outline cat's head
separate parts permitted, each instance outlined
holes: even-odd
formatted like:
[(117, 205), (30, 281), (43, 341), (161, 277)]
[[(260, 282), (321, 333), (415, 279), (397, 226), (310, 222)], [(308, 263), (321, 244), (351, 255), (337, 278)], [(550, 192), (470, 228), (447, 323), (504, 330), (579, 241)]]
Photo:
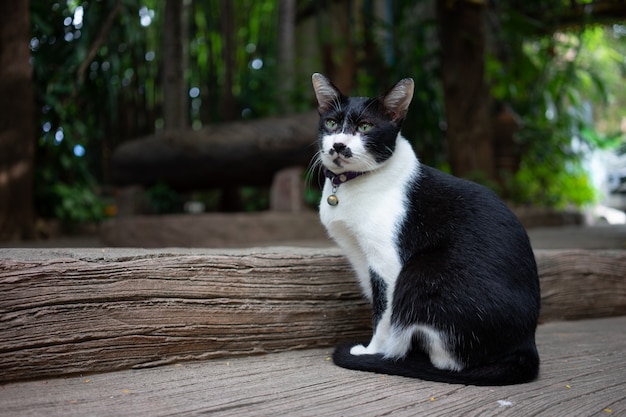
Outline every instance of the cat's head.
[(409, 78), (402, 79), (387, 92), (381, 96), (374, 98), (344, 96), (323, 74), (316, 73), (311, 77), (319, 106), (320, 119), (319, 132), (320, 160), (325, 167), (336, 174), (344, 172), (365, 172), (373, 170), (382, 165), (394, 153), (397, 137), (411, 101), (414, 89), (414, 81)]

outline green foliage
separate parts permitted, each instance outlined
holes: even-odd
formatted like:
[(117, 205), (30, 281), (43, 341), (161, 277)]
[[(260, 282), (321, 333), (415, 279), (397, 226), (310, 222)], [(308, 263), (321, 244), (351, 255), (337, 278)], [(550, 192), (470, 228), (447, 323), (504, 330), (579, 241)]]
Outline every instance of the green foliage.
[(241, 201), (244, 211), (252, 212), (250, 211), (258, 211), (267, 210), (269, 207), (269, 189), (261, 187), (242, 187), (239, 192), (239, 197)]
[[(277, 43), (278, 8), (276, 1), (241, 0), (232, 2), (233, 13), (232, 32), (234, 48), (232, 52), (234, 69), (232, 91), (236, 98), (237, 117), (250, 118), (262, 117), (279, 113), (276, 96), (278, 80), (276, 75), (277, 65), (276, 59)], [(216, 122), (225, 121), (224, 115), (220, 110), (220, 104), (224, 94), (227, 67), (224, 57), (224, 15), (221, 9), (223, 4), (218, 0), (200, 0), (193, 3), (191, 11), (191, 32), (196, 37), (190, 40), (188, 77), (190, 88), (199, 88), (199, 97), (192, 99), (190, 118), (194, 127), (198, 127)]]
[[(102, 1), (93, 3), (75, 2), (31, 2), (31, 45), (36, 93), (39, 110), (37, 123), (40, 134), (36, 150), (35, 195), (36, 207), (41, 217), (55, 217), (67, 223), (97, 221), (104, 217), (104, 204), (96, 191), (101, 180), (102, 148), (107, 132), (106, 126), (112, 119), (114, 95), (101, 93), (104, 87), (114, 89), (115, 81), (99, 79), (97, 75), (98, 61), (90, 63), (85, 74), (80, 72), (92, 42), (98, 35), (99, 25), (86, 23), (100, 22), (112, 5), (114, 1)], [(112, 68), (108, 63), (107, 70)]]
[[(159, 71), (163, 62), (162, 41), (164, 2), (153, 0), (138, 2), (127, 0), (31, 2), (31, 47), (38, 108), (38, 130), (35, 198), (40, 217), (56, 217), (67, 222), (98, 221), (104, 217), (102, 185), (110, 183), (110, 157), (115, 147), (126, 140), (158, 131), (163, 125), (161, 110), (163, 95)], [(516, 0), (496, 12), (499, 26), (492, 28), (495, 42), (485, 64), (495, 98), (512, 106), (523, 121), (517, 139), (524, 155), (520, 172), (509, 179), (508, 193), (520, 202), (561, 206), (585, 204), (595, 198), (581, 162), (585, 152), (596, 147), (620, 146), (619, 124), (626, 101), (622, 86), (626, 70), (623, 58), (626, 54), (623, 25), (621, 31), (601, 26), (585, 27), (576, 32), (560, 32), (555, 29), (566, 2), (555, 0), (544, 2)], [(356, 61), (354, 79), (358, 94), (376, 95), (403, 77), (413, 77), (417, 86), (403, 131), (412, 140), (421, 159), (432, 165), (446, 168), (445, 121), (439, 73), (439, 46), (434, 3), (405, 0), (384, 1), (385, 13), (381, 17), (375, 1), (324, 3), (323, 8), (313, 1), (298, 2), (298, 12), (317, 22), (317, 39), (304, 39), (302, 44), (332, 40), (337, 51), (354, 50)], [(231, 3), (234, 21), (225, 23), (221, 0), (196, 0), (189, 3), (189, 61), (185, 79), (189, 92), (189, 120), (193, 129), (226, 120), (221, 103), (229, 89), (235, 98), (234, 118), (262, 117), (284, 113), (277, 96), (282, 91), (278, 60), (278, 3), (274, 0), (239, 0)], [(302, 67), (291, 98), (294, 111), (309, 110), (313, 104), (309, 77), (315, 59), (301, 56), (297, 65)], [(182, 199), (158, 184), (149, 192), (158, 212), (180, 212)], [(268, 207), (267, 190), (245, 188), (238, 193), (245, 209), (256, 210)], [(331, 37), (330, 16), (340, 10), (348, 15), (349, 37)], [(224, 32), (228, 24), (232, 39), (232, 85), (226, 85), (227, 73)], [(218, 194), (206, 192), (207, 207), (218, 209)], [(308, 198), (317, 203), (317, 192), (311, 189)], [(333, 56), (336, 65), (343, 65), (343, 57)], [(533, 14), (542, 16), (541, 20), (530, 18)]]
[(55, 217), (69, 225), (77, 223), (89, 222), (103, 218), (105, 208), (104, 203), (91, 189), (83, 185), (71, 186), (65, 183), (56, 183), (52, 188), (52, 193), (58, 202), (54, 207), (54, 213)]
[(514, 184), (517, 188), (519, 201), (533, 204), (537, 206), (545, 206), (559, 208), (566, 208), (571, 205), (578, 206), (583, 206), (596, 199), (596, 193), (579, 161), (568, 161), (564, 163), (561, 157), (557, 156), (540, 162), (525, 160), (514, 178)]
[(374, 2), (365, 2), (362, 29), (355, 34), (355, 38), (362, 40), (374, 35), (366, 32), (386, 33), (377, 55), (373, 56), (364, 43), (358, 45), (358, 50), (364, 51), (363, 56), (358, 56), (357, 74), (359, 93), (368, 96), (375, 96), (386, 90), (402, 78), (411, 77), (415, 83), (414, 97), (403, 125), (403, 133), (410, 140), (421, 159), (430, 165), (441, 166), (446, 163), (446, 152), (442, 129), (445, 124), (441, 83), (440, 79), (438, 29), (434, 9), (426, 2), (417, 2), (409, 0), (389, 2), (389, 20), (380, 20), (368, 6), (372, 8)]
[(146, 190), (150, 212), (152, 214), (159, 214), (178, 213), (182, 211), (182, 197), (174, 190), (166, 184), (162, 183), (157, 183)]
[[(105, 216), (101, 210), (78, 210), (81, 201), (101, 201), (97, 185), (110, 183), (110, 157), (115, 147), (126, 140), (152, 133), (162, 125), (160, 110), (162, 95), (161, 83), (163, 2), (152, 0), (137, 2), (125, 0), (104, 0), (90, 1), (74, 0), (49, 2), (31, 2), (31, 47), (38, 108), (38, 130), (35, 198), (39, 216), (56, 217), (66, 222), (99, 221)], [(275, 106), (276, 83), (276, 43), (277, 9), (275, 1), (242, 0), (233, 3), (234, 71), (232, 90), (237, 99), (236, 111), (247, 117), (260, 117), (278, 113), (280, 109)], [(225, 70), (222, 31), (222, 2), (217, 0), (199, 0), (192, 3), (189, 10), (190, 31), (187, 82), (190, 91), (189, 118), (194, 128), (223, 120), (220, 104), (224, 89)], [(174, 208), (158, 206), (158, 210), (172, 212)], [(257, 69), (251, 65), (254, 59), (263, 64)], [(165, 195), (158, 195), (156, 201), (165, 204)], [(112, 24), (108, 28), (105, 22), (110, 19)], [(259, 200), (258, 207), (267, 203)]]
[(607, 115), (603, 113), (612, 99), (609, 87), (613, 82), (610, 78), (616, 66), (624, 68), (624, 62), (617, 59), (620, 55), (609, 40), (610, 30), (599, 27), (582, 28), (576, 31), (560, 32), (546, 22), (540, 23), (511, 10), (503, 15), (500, 46), (506, 45), (497, 57), (493, 55), (487, 57), (487, 75), (491, 81), (493, 97), (510, 104), (521, 117), (521, 128), (516, 138), (520, 147), (524, 150), (521, 168), (510, 181), (508, 195), (516, 202), (555, 207), (580, 206), (593, 202), (597, 197), (583, 165), (583, 159), (593, 148), (613, 146), (619, 143), (618, 135), (599, 132), (595, 114), (605, 120)]

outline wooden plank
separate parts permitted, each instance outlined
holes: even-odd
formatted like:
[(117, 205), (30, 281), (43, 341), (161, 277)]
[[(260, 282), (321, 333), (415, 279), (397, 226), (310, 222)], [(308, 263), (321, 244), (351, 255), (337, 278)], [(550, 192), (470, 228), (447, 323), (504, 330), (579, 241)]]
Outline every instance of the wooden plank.
[[(0, 250), (0, 367), (3, 381), (86, 372), (99, 372), (164, 364), (185, 360), (224, 357), (328, 346), (340, 339), (368, 339), (370, 335), (369, 307), (363, 300), (347, 261), (336, 249), (268, 248), (255, 250), (146, 250), (102, 249), (60, 250)], [(542, 320), (626, 314), (626, 284), (623, 279), (626, 268), (626, 251), (537, 251), (544, 294)]]
[(329, 359), (330, 349), (318, 349), (257, 356), (190, 362), (148, 369), (119, 371), (111, 373), (5, 384), (0, 389), (0, 416), (32, 415), (59, 416), (109, 415), (126, 416), (210, 415), (219, 417), (252, 415), (257, 416), (398, 416), (504, 416), (516, 417), (541, 416), (626, 416), (626, 333), (626, 317), (550, 323), (538, 326), (537, 340), (542, 362), (539, 379), (529, 384), (501, 387), (474, 387), (427, 382), (399, 377), (351, 371), (335, 367)]
[(368, 335), (370, 325), (368, 307), (350, 280), (332, 278), (345, 270), (345, 260), (338, 254), (312, 254), (302, 251), (290, 253), (286, 251), (272, 252), (169, 256), (161, 252), (154, 252), (147, 256), (123, 256), (102, 260), (92, 258), (66, 257), (37, 261), (3, 261), (1, 283), (0, 362), (4, 380), (72, 372), (103, 371), (140, 366), (148, 366), (182, 360), (268, 352), (300, 348), (329, 345), (342, 336), (362, 337)]
[(540, 278), (542, 302), (541, 320), (579, 319), (584, 318), (613, 316), (626, 314), (626, 250), (542, 250), (535, 252)]

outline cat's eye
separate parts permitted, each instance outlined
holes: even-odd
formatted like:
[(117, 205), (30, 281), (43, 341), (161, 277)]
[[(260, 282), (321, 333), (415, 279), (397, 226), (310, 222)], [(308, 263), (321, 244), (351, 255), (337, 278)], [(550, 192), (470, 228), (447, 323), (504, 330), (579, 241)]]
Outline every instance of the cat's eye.
[(333, 130), (337, 128), (337, 122), (333, 119), (327, 119), (325, 122), (325, 127), (330, 130)]
[(367, 122), (363, 122), (358, 125), (358, 131), (362, 133), (364, 133), (370, 130), (373, 126), (372, 124)]

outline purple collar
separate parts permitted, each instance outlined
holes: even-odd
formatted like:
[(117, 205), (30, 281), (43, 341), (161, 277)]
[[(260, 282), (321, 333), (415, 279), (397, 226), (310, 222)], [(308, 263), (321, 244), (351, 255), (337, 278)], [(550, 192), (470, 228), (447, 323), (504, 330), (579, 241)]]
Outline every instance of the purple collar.
[(324, 172), (325, 176), (330, 179), (333, 185), (337, 186), (360, 176), (367, 172), (355, 172), (351, 171), (340, 173), (342, 174), (337, 174), (333, 172), (326, 168), (325, 167)]

